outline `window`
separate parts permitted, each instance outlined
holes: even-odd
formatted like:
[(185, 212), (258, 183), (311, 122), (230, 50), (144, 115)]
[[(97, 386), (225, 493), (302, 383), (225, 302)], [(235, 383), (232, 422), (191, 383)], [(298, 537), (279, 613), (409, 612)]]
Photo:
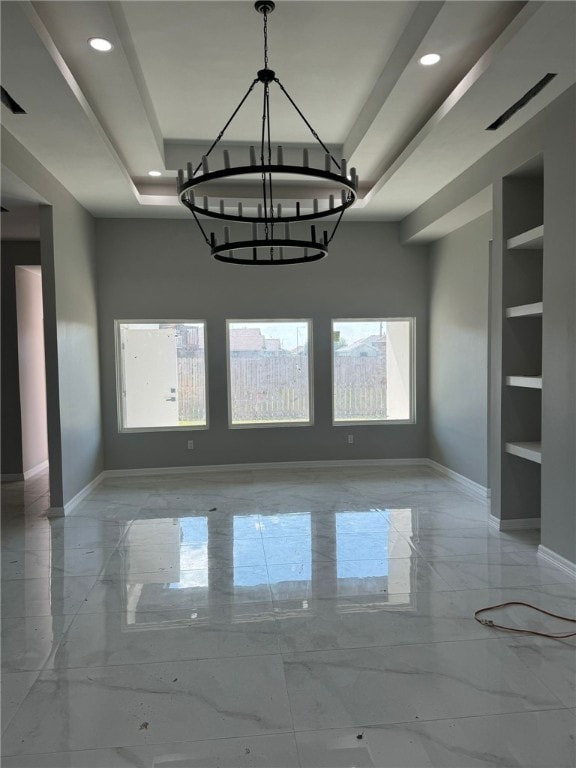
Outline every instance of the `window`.
[(286, 425), (308, 425), (312, 423), (310, 400), (311, 387), (310, 378), (310, 320), (273, 320), (267, 321), (227, 321), (229, 394), (229, 422), (232, 427)]
[(116, 321), (119, 420), (121, 431), (144, 431), (207, 428), (206, 385), (205, 323), (200, 321), (186, 321), (124, 322)]
[(413, 421), (413, 363), (413, 319), (383, 319), (334, 320), (332, 324), (333, 358), (333, 424), (374, 423)]

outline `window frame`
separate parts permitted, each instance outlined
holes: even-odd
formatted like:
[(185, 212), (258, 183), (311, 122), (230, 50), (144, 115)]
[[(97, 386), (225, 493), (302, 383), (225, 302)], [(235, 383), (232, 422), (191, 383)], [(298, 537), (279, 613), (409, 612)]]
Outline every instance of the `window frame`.
[[(228, 423), (228, 429), (251, 429), (297, 427), (309, 427), (314, 426), (314, 384), (313, 367), (314, 363), (313, 342), (313, 322), (311, 318), (269, 318), (265, 319), (245, 318), (238, 319), (226, 319), (226, 357), (227, 379)], [(259, 323), (306, 323), (308, 330), (308, 389), (309, 421), (300, 421), (259, 423), (255, 422), (239, 424), (233, 424), (232, 419), (231, 365), (230, 346), (230, 325), (236, 323), (254, 324)]]
[[(117, 429), (119, 434), (183, 431), (204, 431), (210, 429), (209, 420), (208, 352), (207, 345), (207, 321), (202, 319), (175, 320), (171, 319), (114, 319), (116, 382)], [(195, 426), (191, 425), (179, 426), (142, 427), (127, 427), (123, 425), (124, 414), (123, 401), (122, 403), (124, 363), (122, 355), (120, 332), (121, 325), (128, 324), (155, 324), (170, 323), (183, 325), (192, 324), (202, 324), (204, 341), (204, 380), (206, 424)]]
[[(407, 425), (416, 423), (416, 316), (407, 317), (384, 317), (368, 318), (364, 317), (350, 318), (335, 318), (331, 320), (331, 339), (330, 343), (331, 355), (331, 393), (332, 427), (366, 426)], [(408, 419), (356, 420), (337, 421), (335, 417), (335, 365), (334, 342), (334, 323), (377, 322), (392, 322), (401, 321), (409, 323), (409, 340), (410, 344), (409, 365), (409, 391), (410, 403), (409, 408), (410, 414)]]

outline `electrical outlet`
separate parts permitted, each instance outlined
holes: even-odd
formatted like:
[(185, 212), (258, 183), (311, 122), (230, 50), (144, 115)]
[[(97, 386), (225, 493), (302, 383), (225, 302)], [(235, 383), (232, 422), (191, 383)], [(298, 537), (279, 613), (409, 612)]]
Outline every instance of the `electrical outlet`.
[(352, 434), (348, 434), (347, 439), (348, 443), (350, 444), (354, 443), (354, 435)]
[(187, 449), (190, 450), (194, 449), (194, 444), (193, 440), (188, 440), (187, 443)]

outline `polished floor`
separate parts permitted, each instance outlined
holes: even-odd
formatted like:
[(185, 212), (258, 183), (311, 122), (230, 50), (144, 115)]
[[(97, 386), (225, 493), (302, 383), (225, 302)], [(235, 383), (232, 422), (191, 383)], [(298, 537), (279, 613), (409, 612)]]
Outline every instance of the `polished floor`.
[[(108, 478), (66, 518), (46, 517), (49, 500), (46, 476), (2, 486), (2, 768), (291, 768), (412, 768), (486, 766), (557, 768), (575, 765), (576, 643), (495, 631), (473, 620), (474, 609), (509, 600), (526, 601), (564, 615), (576, 616), (576, 586), (569, 575), (537, 559), (537, 532), (502, 533), (488, 527), (486, 503), (428, 469), (418, 467), (288, 470)], [(545, 621), (526, 608), (515, 608), (504, 617), (518, 625), (563, 630), (562, 622)]]

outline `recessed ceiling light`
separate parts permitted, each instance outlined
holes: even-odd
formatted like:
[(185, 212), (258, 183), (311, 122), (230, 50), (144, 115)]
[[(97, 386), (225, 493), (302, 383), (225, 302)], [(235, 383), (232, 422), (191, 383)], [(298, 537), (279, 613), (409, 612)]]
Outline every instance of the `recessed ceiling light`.
[(107, 52), (112, 50), (113, 46), (111, 42), (104, 38), (93, 37), (88, 40), (90, 46), (95, 50), (101, 52)]
[(419, 59), (419, 63), (424, 66), (431, 66), (436, 64), (440, 61), (441, 57), (438, 53), (431, 53), (423, 56)]
[(148, 175), (154, 177), (158, 177), (162, 175), (160, 171), (154, 170), (152, 170), (148, 172)]

